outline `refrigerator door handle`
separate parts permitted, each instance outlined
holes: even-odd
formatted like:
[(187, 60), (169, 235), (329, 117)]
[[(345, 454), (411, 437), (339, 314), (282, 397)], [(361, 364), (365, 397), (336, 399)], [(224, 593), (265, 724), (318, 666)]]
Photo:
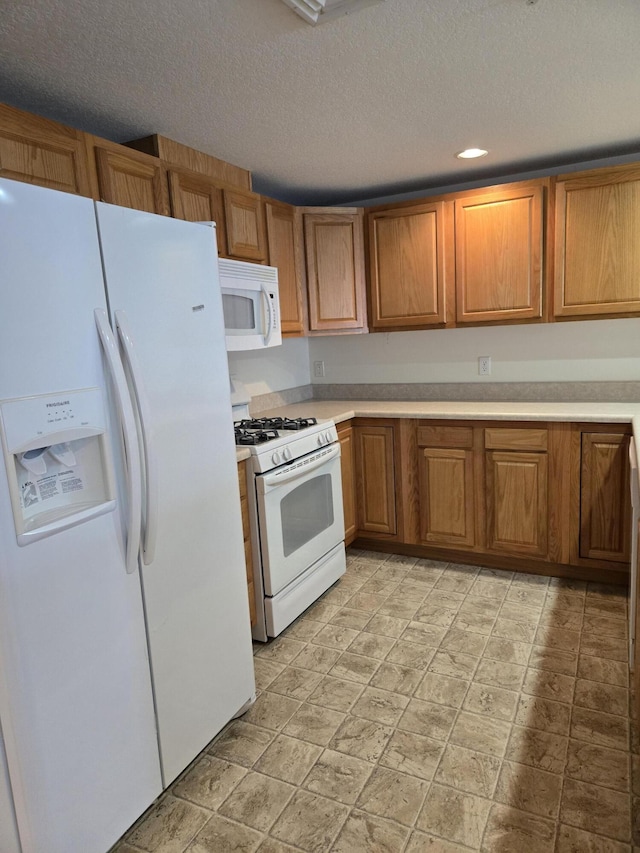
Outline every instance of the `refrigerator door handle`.
[(264, 345), (268, 347), (274, 330), (274, 310), (271, 303), (271, 297), (264, 283), (261, 287), (262, 294), (266, 302), (266, 310), (268, 321), (267, 333), (264, 337)]
[(153, 562), (157, 537), (158, 500), (156, 456), (154, 448), (148, 399), (142, 379), (142, 374), (133, 338), (131, 334), (126, 313), (122, 310), (115, 310), (115, 318), (116, 330), (123, 347), (132, 384), (141, 432), (141, 441), (144, 459), (146, 504), (145, 509), (145, 522), (142, 537), (142, 555), (144, 564), (149, 565)]
[(114, 389), (116, 409), (123, 435), (126, 458), (126, 471), (128, 512), (126, 522), (127, 537), (126, 548), (126, 572), (132, 575), (137, 569), (140, 544), (141, 512), (141, 482), (140, 455), (134, 413), (129, 394), (124, 370), (119, 355), (117, 341), (114, 336), (105, 310), (97, 307), (94, 311), (95, 321)]

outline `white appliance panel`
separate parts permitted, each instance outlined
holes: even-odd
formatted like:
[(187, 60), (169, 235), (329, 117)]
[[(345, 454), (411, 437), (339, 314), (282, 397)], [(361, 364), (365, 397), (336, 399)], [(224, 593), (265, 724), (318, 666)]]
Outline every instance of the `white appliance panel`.
[(260, 534), (264, 589), (266, 596), (275, 596), (343, 539), (344, 529), (339, 443), (291, 463), (256, 477), (257, 506)]
[(136, 354), (151, 422), (147, 428), (156, 461), (157, 501), (157, 538), (153, 561), (141, 569), (165, 785), (170, 783), (236, 712), (253, 697), (255, 688), (236, 462), (214, 232), (211, 226), (193, 224), (100, 203), (96, 205), (111, 315), (123, 311)]
[[(119, 512), (103, 515), (22, 548), (17, 545), (3, 457), (0, 467), (0, 718), (23, 853), (104, 853), (162, 790), (139, 578), (125, 572)], [(93, 310), (106, 304), (92, 201), (0, 179), (0, 259), (3, 270), (0, 321), (0, 399), (57, 392), (66, 388), (105, 387)]]

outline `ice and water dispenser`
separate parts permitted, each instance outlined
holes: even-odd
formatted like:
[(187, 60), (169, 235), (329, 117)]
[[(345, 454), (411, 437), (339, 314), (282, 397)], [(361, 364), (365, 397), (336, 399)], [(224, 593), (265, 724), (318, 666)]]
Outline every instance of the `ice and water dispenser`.
[(102, 389), (90, 388), (54, 394), (8, 400), (0, 403), (0, 422), (5, 463), (18, 544), (25, 545), (114, 509), (116, 504), (113, 471)]

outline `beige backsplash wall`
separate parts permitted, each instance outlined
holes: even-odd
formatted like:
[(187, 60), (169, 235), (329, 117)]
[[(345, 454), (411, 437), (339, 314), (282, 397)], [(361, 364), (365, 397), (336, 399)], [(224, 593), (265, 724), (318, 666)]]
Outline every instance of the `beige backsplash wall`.
[[(313, 338), (308, 342), (313, 385), (355, 383), (484, 383), (593, 382), (640, 381), (640, 318), (594, 321), (585, 321), (532, 325), (501, 326)], [(490, 376), (478, 376), (478, 356), (491, 356), (492, 371)], [(324, 361), (325, 378), (313, 378), (314, 361)]]
[(252, 397), (310, 385), (309, 338), (293, 338), (284, 340), (281, 346), (258, 350), (228, 353), (229, 370), (231, 375), (243, 382)]
[[(252, 414), (311, 398), (395, 399), (504, 400), (596, 400), (615, 401), (640, 400), (640, 318), (522, 326), (523, 325), (295, 339), (285, 339), (281, 347), (229, 354), (230, 372), (244, 383), (252, 399)], [(492, 375), (480, 378), (477, 371), (477, 358), (482, 355), (492, 356)], [(313, 377), (313, 361), (325, 361), (325, 378)]]

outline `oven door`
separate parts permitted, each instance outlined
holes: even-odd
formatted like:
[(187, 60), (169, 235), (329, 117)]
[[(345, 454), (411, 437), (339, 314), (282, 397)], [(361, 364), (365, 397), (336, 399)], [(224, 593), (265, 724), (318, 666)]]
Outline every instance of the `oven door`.
[(256, 477), (256, 485), (260, 540), (265, 595), (274, 596), (304, 571), (344, 539), (344, 528), (339, 444), (335, 444), (301, 458), (290, 464)]

